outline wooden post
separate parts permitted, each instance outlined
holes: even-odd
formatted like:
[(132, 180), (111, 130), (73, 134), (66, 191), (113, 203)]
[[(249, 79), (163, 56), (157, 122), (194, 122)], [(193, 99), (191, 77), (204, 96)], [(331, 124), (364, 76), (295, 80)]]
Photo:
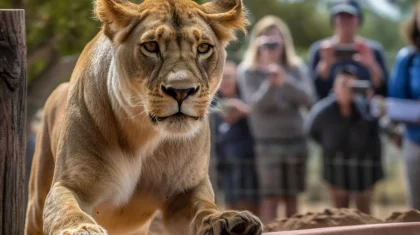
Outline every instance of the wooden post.
[(23, 235), (25, 214), (24, 201), (24, 159), (26, 139), (25, 134), (26, 100), (27, 85), (26, 74), (26, 56), (25, 17), (24, 10), (0, 10), (0, 234), (7, 235)]

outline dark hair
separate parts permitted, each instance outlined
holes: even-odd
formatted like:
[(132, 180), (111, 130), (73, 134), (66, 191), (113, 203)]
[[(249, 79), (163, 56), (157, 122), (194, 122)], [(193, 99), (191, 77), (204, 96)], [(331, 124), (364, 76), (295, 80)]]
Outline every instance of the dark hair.
[(358, 77), (358, 74), (357, 67), (356, 67), (352, 65), (345, 65), (341, 67), (337, 70), (336, 75), (336, 76), (341, 75), (345, 75)]
[(417, 49), (420, 49), (420, 38), (419, 23), (417, 19), (420, 13), (420, 3), (418, 3), (412, 15), (411, 16), (402, 28), (402, 34), (403, 38), (407, 41), (407, 43), (413, 46)]

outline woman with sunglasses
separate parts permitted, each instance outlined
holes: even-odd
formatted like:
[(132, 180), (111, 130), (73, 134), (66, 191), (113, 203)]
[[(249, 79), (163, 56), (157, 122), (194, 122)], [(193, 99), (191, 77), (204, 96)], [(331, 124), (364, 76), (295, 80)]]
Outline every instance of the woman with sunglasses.
[(277, 207), (279, 202), (285, 202), (286, 216), (290, 217), (297, 212), (298, 205), (297, 198), (298, 194), (304, 191), (307, 155), (307, 140), (303, 128), (304, 119), (300, 108), (309, 108), (315, 100), (313, 87), (306, 67), (300, 58), (296, 55), (291, 35), (286, 24), (278, 18), (271, 16), (266, 16), (257, 23), (253, 30), (249, 47), (243, 62), (238, 68), (239, 76), (239, 85), (242, 92), (243, 99), (251, 108), (249, 115), (250, 124), (256, 143), (256, 158), (257, 170), (262, 198), (262, 202), (260, 215), (263, 222), (268, 222), (277, 217)]

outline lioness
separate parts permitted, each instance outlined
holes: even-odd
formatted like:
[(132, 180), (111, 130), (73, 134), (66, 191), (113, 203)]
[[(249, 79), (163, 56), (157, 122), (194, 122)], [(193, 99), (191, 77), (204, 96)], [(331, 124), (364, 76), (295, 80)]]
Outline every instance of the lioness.
[(69, 84), (60, 85), (47, 100), (37, 141), (30, 181), (29, 203), (27, 211), (26, 234), (119, 234), (123, 235), (146, 234), (152, 217), (157, 210), (161, 210), (166, 228), (172, 234), (262, 234), (261, 222), (250, 213), (233, 211), (221, 212), (214, 203), (214, 194), (209, 180), (208, 169), (210, 146), (209, 124), (207, 115), (209, 105), (220, 83), (226, 55), (225, 47), (234, 37), (234, 29), (244, 30), (247, 24), (241, 0), (218, 0), (200, 5), (191, 0), (147, 0), (138, 5), (124, 0), (96, 0), (95, 13), (103, 25), (102, 29), (85, 48), (76, 66)]

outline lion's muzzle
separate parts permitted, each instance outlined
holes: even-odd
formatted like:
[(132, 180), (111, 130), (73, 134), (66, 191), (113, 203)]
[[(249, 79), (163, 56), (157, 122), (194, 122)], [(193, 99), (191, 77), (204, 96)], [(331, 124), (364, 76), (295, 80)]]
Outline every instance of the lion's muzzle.
[(163, 92), (164, 93), (169, 96), (175, 99), (178, 103), (179, 109), (181, 106), (183, 101), (188, 98), (188, 97), (197, 93), (199, 89), (199, 87), (182, 88), (183, 89), (172, 87), (166, 87), (163, 85), (162, 84), (161, 88)]

